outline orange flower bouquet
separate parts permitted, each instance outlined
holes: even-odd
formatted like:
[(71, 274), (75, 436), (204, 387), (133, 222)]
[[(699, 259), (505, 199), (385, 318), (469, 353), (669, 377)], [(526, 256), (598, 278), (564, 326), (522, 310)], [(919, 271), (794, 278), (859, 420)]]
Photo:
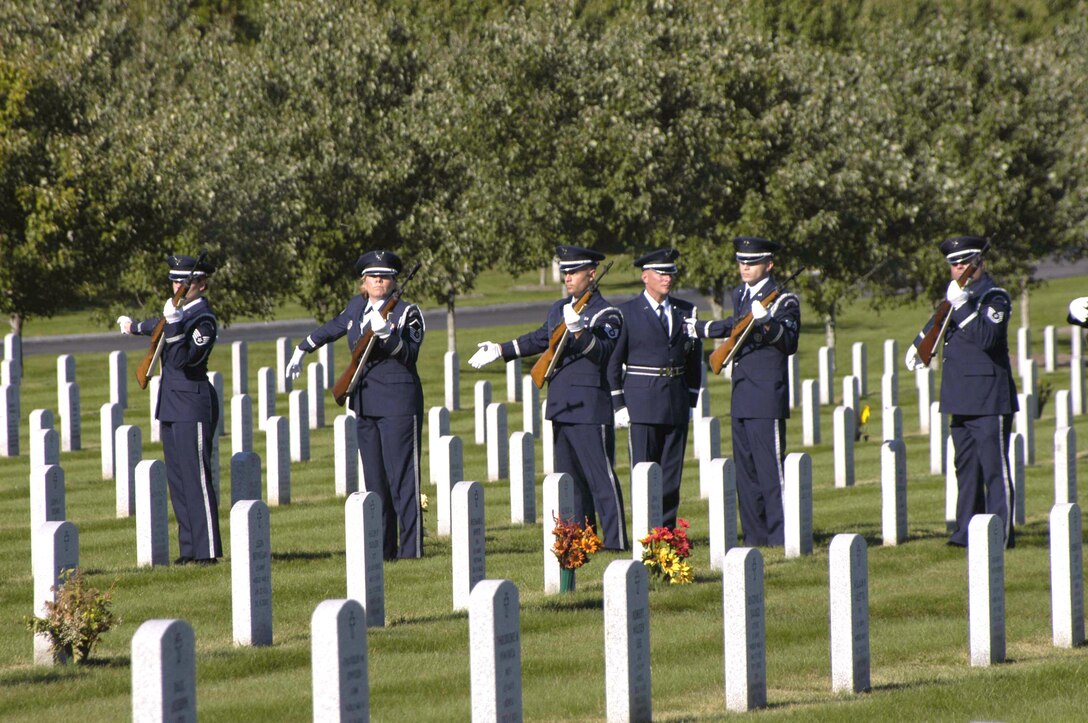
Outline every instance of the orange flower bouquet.
[(693, 567), (686, 561), (691, 551), (691, 544), (686, 533), (689, 523), (682, 518), (678, 518), (676, 528), (672, 530), (665, 527), (654, 527), (650, 534), (640, 540), (644, 548), (642, 559), (643, 563), (651, 574), (672, 584), (687, 584), (693, 582)]
[(574, 571), (588, 562), (590, 557), (601, 549), (603, 545), (586, 517), (584, 525), (576, 522), (559, 520), (553, 517), (555, 524), (553, 531), (555, 538), (552, 550), (559, 562), (561, 575), (561, 591), (569, 591), (574, 589)]

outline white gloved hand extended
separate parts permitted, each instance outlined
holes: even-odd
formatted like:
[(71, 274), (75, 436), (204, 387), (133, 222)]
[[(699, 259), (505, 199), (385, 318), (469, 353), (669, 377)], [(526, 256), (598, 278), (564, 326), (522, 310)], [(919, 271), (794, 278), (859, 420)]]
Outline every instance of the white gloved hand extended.
[(697, 319), (693, 318), (685, 318), (683, 321), (685, 333), (691, 338), (695, 339), (699, 338), (696, 327), (697, 323)]
[(478, 349), (470, 359), (469, 363), (473, 368), (478, 369), (499, 359), (502, 355), (501, 346), (498, 344), (490, 341), (486, 341), (478, 344)]
[(564, 322), (569, 332), (574, 333), (582, 332), (585, 326), (580, 314), (574, 310), (573, 303), (568, 303), (563, 308), (563, 314)]
[(1082, 324), (1088, 321), (1088, 296), (1076, 298), (1069, 303), (1069, 312), (1070, 316)]
[(306, 352), (300, 348), (296, 347), (285, 369), (285, 377), (290, 380), (294, 380), (300, 377), (302, 361)]
[(926, 367), (927, 365), (923, 363), (918, 354), (917, 348), (912, 344), (908, 349), (905, 359), (905, 365), (909, 371), (915, 371)]
[(754, 322), (761, 323), (768, 319), (770, 315), (766, 308), (762, 304), (759, 300), (753, 300), (751, 306), (751, 311)]
[(946, 299), (954, 309), (958, 309), (966, 303), (968, 299), (968, 294), (966, 290), (960, 287), (956, 280), (951, 280), (946, 292)]
[(627, 428), (630, 424), (630, 416), (627, 407), (622, 407), (614, 413), (614, 427), (617, 429)]
[(179, 322), (182, 318), (182, 313), (180, 309), (175, 307), (171, 298), (165, 302), (163, 310), (163, 317), (167, 323), (174, 323)]
[(116, 323), (117, 323), (122, 334), (131, 334), (131, 327), (133, 320), (127, 316), (123, 315), (118, 317)]
[(392, 332), (392, 325), (383, 317), (377, 309), (373, 309), (365, 315), (364, 321), (369, 324), (375, 336), (383, 340), (389, 337)]

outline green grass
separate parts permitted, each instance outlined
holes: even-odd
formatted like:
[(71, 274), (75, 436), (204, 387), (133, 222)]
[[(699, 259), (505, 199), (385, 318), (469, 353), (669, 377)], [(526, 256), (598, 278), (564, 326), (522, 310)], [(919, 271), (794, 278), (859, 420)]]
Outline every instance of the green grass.
[[(852, 309), (839, 321), (838, 375), (850, 372), (850, 344), (864, 340), (868, 344), (870, 440), (857, 446), (857, 486), (835, 490), (831, 444), (802, 449), (799, 413), (788, 424), (789, 450), (813, 455), (815, 554), (785, 561), (780, 550), (764, 549), (769, 707), (760, 718), (819, 720), (1072, 720), (1084, 718), (1080, 697), (1088, 664), (1086, 649), (1060, 650), (1051, 646), (1047, 517), (1053, 496), (1052, 463), (1053, 405), (1048, 405), (1037, 425), (1037, 465), (1028, 468), (1027, 520), (1006, 560), (1008, 664), (973, 670), (968, 663), (965, 555), (944, 545), (944, 478), (929, 475), (928, 437), (919, 434), (913, 381), (901, 370), (900, 391), (908, 453), (909, 542), (896, 548), (880, 546), (879, 395), (883, 338), (898, 338), (902, 352), (928, 314), (923, 303), (891, 313)], [(263, 649), (235, 648), (231, 641), (230, 566), (136, 569), (133, 520), (114, 519), (113, 482), (100, 480), (98, 410), (108, 397), (105, 354), (76, 353), (82, 397), (83, 452), (64, 453), (68, 517), (80, 528), (81, 562), (99, 588), (118, 580), (114, 606), (124, 623), (105, 637), (91, 666), (44, 668), (30, 666), (32, 642), (21, 621), (31, 610), (27, 430), (22, 430), (20, 458), (0, 458), (0, 648), (0, 719), (41, 720), (45, 715), (116, 721), (130, 715), (129, 647), (133, 633), (146, 618), (179, 617), (188, 620), (196, 632), (199, 713), (202, 720), (305, 720), (310, 717), (309, 618), (319, 601), (344, 596), (343, 500), (333, 494), (331, 421), (338, 407), (327, 402), (327, 428), (311, 433), (312, 461), (292, 465), (292, 504), (272, 509), (274, 646)], [(601, 575), (618, 554), (602, 553), (578, 574), (578, 592), (559, 597), (542, 594), (541, 525), (511, 526), (506, 483), (485, 483), (488, 577), (512, 579), (520, 594), (525, 717), (534, 720), (600, 720), (605, 716)], [(448, 721), (470, 718), (467, 615), (452, 612), (449, 541), (430, 536), (424, 559), (386, 565), (386, 627), (369, 631), (371, 709), (375, 720)], [(708, 566), (706, 506), (698, 498), (697, 465), (688, 462), (680, 513), (691, 520), (697, 583), (681, 587), (656, 586), (650, 594), (654, 717), (666, 721), (723, 719), (722, 582)], [(862, 533), (869, 544), (872, 692), (855, 696), (830, 693), (827, 544), (837, 532)], [(465, 366), (460, 380), (463, 409), (452, 413), (451, 428), (466, 444), (466, 477), (486, 479), (486, 452), (473, 444), (472, 387), (477, 379), (491, 379), (497, 401), (505, 398), (505, 373), (499, 364), (477, 373)], [(1064, 304), (1085, 287), (1083, 278), (1054, 281), (1032, 294), (1036, 358), (1041, 360), (1043, 324), (1062, 325), (1063, 354), (1068, 354)], [(34, 409), (56, 407), (55, 358), (28, 355), (22, 393), (23, 419)], [(427, 340), (421, 368), (428, 405), (442, 402), (442, 338)], [(145, 428), (145, 457), (159, 457), (162, 447), (147, 442), (148, 399), (131, 381), (125, 421)], [(802, 377), (814, 377), (822, 330), (809, 313), (800, 351)], [(498, 327), (459, 334), (460, 358), (467, 359), (480, 339), (507, 339), (524, 328)], [(255, 390), (258, 367), (274, 363), (273, 343), (249, 344), (249, 386)], [(712, 408), (728, 430), (728, 382), (711, 378)], [(220, 444), (224, 497), (229, 498), (229, 436)], [(213, 366), (229, 380), (230, 354), (225, 346), (213, 353)], [(619, 432), (617, 472), (628, 479), (625, 432)], [(1068, 386), (1068, 368), (1039, 376), (1059, 389)], [(510, 432), (521, 428), (520, 405), (510, 405)], [(229, 512), (224, 504), (219, 516), (229, 551)], [(830, 441), (831, 409), (822, 410), (823, 439)], [(1079, 438), (1088, 440), (1088, 416), (1076, 421)], [(264, 456), (264, 436), (256, 432), (256, 449)], [(723, 454), (729, 454), (728, 431), (722, 439)], [(434, 506), (425, 521), (434, 532)]]

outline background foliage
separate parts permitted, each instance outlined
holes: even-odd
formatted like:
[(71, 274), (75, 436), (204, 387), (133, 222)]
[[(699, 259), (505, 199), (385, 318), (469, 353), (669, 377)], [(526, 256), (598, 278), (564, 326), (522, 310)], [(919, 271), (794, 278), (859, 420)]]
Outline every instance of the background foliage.
[(215, 303), (223, 319), (269, 314), (276, 304), (291, 299), (322, 320), (338, 312), (350, 292), (353, 260), (365, 247), (388, 246), (425, 264), (411, 294), (454, 306), (485, 268), (522, 272), (546, 264), (557, 241), (634, 253), (666, 244), (682, 249), (689, 284), (718, 299), (735, 279), (730, 238), (739, 233), (764, 234), (787, 242), (780, 271), (808, 268), (799, 288), (832, 330), (843, 304), (863, 296), (878, 306), (896, 305), (918, 292), (937, 295), (945, 275), (934, 242), (954, 232), (997, 236), (992, 265), (1007, 287), (1025, 288), (1041, 257), (1083, 255), (1086, 245), (1085, 128), (1088, 15), (1083, 2), (961, 0), (902, 4), (887, 0), (742, 2), (555, 0), (433, 3), (405, 0), (347, 3), (336, 0), (161, 0), (134, 7), (122, 0), (29, 0), (0, 7), (0, 303), (18, 331), (25, 320), (92, 303), (106, 320), (122, 309), (154, 310), (164, 292), (162, 257), (207, 248), (217, 264)]

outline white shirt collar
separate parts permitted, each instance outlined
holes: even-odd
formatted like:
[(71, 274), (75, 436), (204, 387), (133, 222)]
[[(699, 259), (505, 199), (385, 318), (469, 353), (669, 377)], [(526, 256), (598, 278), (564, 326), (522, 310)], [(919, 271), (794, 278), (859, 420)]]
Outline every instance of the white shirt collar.
[(753, 286), (748, 286), (748, 291), (750, 298), (754, 298), (760, 289), (770, 280), (770, 276), (767, 276)]
[(670, 302), (668, 295), (660, 304), (650, 296), (648, 292), (644, 291), (643, 296), (649, 304), (652, 310), (656, 313), (658, 306), (663, 307), (667, 313), (671, 310)]

